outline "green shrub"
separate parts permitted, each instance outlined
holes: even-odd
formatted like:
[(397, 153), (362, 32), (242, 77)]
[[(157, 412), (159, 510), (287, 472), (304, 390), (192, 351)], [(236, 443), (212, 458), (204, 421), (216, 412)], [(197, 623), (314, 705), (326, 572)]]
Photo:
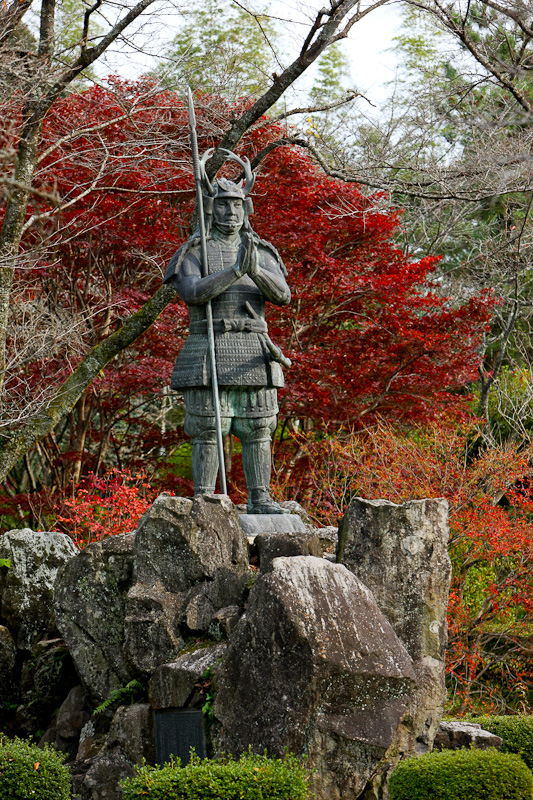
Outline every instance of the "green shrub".
[(64, 756), (49, 748), (42, 749), (21, 739), (8, 739), (0, 734), (0, 800), (70, 800), (70, 778), (68, 770), (63, 764)]
[(181, 768), (178, 760), (159, 768), (153, 768), (146, 765), (137, 768), (137, 775), (123, 782), (123, 800), (130, 800), (215, 800), (306, 800), (309, 794), (306, 771), (300, 761), (290, 754), (281, 759), (270, 759), (265, 755), (261, 756), (245, 753), (237, 761), (229, 757), (218, 760), (201, 760), (194, 755), (187, 767)]
[(390, 800), (533, 800), (533, 775), (521, 759), (517, 755), (501, 753), (493, 749), (487, 750), (446, 750), (408, 759), (400, 763), (391, 775), (389, 784)]
[(503, 742), (500, 752), (514, 753), (520, 755), (530, 769), (533, 769), (533, 716), (524, 715), (508, 716), (485, 716), (469, 717), (467, 721), (480, 724), (482, 728), (502, 738)]

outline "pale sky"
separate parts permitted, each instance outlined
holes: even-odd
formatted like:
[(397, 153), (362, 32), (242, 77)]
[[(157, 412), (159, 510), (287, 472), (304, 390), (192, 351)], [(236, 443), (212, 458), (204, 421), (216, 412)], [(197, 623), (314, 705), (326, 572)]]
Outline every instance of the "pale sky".
[[(377, 106), (385, 99), (387, 92), (386, 83), (394, 80), (397, 63), (394, 54), (388, 51), (393, 45), (393, 37), (398, 31), (401, 20), (399, 5), (391, 4), (371, 12), (353, 27), (348, 38), (343, 44), (351, 65), (354, 86)], [(179, 0), (174, 11), (170, 7), (176, 0), (160, 0), (157, 6), (152, 6), (138, 24), (130, 46), (124, 45), (107, 53), (99, 63), (98, 72), (103, 77), (108, 74), (117, 73), (126, 78), (135, 79), (153, 67), (166, 42), (172, 39), (180, 26)], [(313, 16), (324, 0), (311, 0), (304, 3), (299, 0), (270, 0), (270, 10), (273, 16), (281, 18), (280, 28), (284, 35), (284, 45), (289, 51), (292, 44), (296, 49), (301, 34), (305, 34), (309, 27), (306, 21)], [(302, 89), (311, 87), (313, 73), (310, 69), (308, 79), (302, 79)], [(265, 7), (264, 2), (257, 2), (258, 6)]]
[(383, 100), (386, 94), (386, 83), (394, 80), (397, 63), (395, 54), (387, 51), (394, 45), (393, 38), (399, 31), (401, 20), (399, 5), (384, 6), (371, 12), (368, 16), (355, 25), (350, 34), (346, 46), (346, 50), (349, 56), (356, 88), (364, 94), (374, 103)]

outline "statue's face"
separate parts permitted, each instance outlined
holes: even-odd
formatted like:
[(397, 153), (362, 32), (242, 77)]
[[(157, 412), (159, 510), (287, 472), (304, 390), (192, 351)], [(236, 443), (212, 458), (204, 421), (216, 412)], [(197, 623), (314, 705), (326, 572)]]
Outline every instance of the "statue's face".
[(242, 226), (244, 219), (244, 207), (242, 199), (229, 197), (215, 198), (213, 208), (213, 222), (215, 226), (226, 235), (237, 233)]

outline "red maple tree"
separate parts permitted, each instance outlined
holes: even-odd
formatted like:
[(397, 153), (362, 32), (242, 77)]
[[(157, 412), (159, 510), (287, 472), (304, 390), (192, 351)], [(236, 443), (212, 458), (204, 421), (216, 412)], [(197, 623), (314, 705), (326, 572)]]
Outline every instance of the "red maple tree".
[[(438, 294), (429, 279), (436, 259), (412, 262), (392, 244), (399, 215), (379, 209), (380, 197), (364, 197), (357, 188), (325, 177), (306, 153), (292, 146), (273, 149), (261, 166), (254, 196), (256, 213), (251, 222), (259, 234), (277, 246), (288, 268), (294, 298), (289, 310), (270, 309), (270, 332), (293, 360), (282, 402), (281, 422), (293, 418), (313, 420), (315, 424), (365, 423), (380, 416), (400, 420), (428, 419), (442, 407), (464, 402), (458, 391), (473, 377), (478, 358), (476, 350), (489, 315), (489, 299), (479, 296), (460, 308)], [(113, 81), (108, 89), (97, 87), (58, 100), (46, 118), (40, 146), (39, 185), (24, 241), (29, 265), (16, 276), (19, 312), (32, 303), (43, 320), (63, 321), (69, 335), (17, 364), (8, 377), (5, 389), (20, 400), (60, 382), (91, 347), (118, 328), (125, 317), (140, 307), (157, 287), (171, 253), (187, 238), (194, 202), (186, 111), (175, 92), (157, 90), (150, 82), (128, 83)], [(178, 301), (170, 304), (153, 327), (111, 363), (84, 394), (64, 424), (43, 442), (11, 477), (10, 493), (23, 508), (29, 489), (64, 492), (89, 471), (99, 473), (111, 467), (147, 470), (152, 483), (189, 492), (188, 471), (180, 466), (186, 451), (179, 421), (181, 410), (163, 392), (187, 329), (186, 308)], [(204, 97), (197, 108), (201, 149), (213, 145), (230, 123), (233, 107), (219, 99)], [(241, 152), (251, 157), (284, 131), (265, 119), (245, 138)], [(45, 195), (60, 196), (57, 208)]]

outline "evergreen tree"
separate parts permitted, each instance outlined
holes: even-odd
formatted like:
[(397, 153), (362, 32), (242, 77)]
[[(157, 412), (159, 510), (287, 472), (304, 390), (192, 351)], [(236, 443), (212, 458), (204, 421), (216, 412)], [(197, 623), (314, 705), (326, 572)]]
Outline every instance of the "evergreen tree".
[(231, 100), (244, 96), (255, 96), (264, 92), (270, 82), (272, 73), (277, 65), (274, 49), (277, 41), (277, 32), (271, 20), (264, 12), (252, 14), (228, 0), (202, 0), (196, 5), (183, 12), (183, 26), (171, 42), (155, 74), (170, 88), (182, 87), (185, 82), (194, 90), (201, 90), (207, 93), (223, 95)]
[(325, 105), (341, 99), (349, 89), (351, 73), (348, 58), (338, 44), (333, 44), (320, 58), (317, 65), (317, 75), (310, 93), (310, 98), (313, 105)]

